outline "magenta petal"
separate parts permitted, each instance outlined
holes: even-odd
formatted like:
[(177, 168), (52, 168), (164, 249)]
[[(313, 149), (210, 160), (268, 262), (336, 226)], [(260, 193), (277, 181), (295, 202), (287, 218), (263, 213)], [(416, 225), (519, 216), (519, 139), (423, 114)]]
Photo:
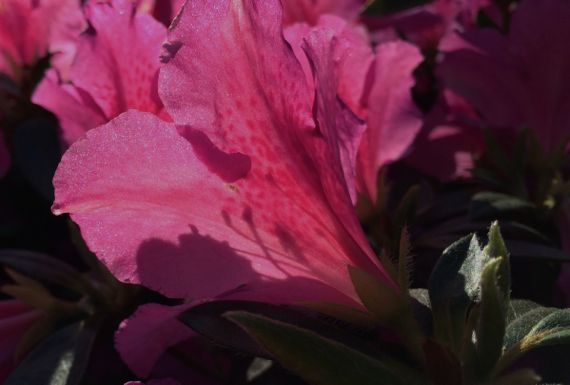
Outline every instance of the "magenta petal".
[(301, 22), (316, 25), (321, 15), (328, 14), (336, 15), (348, 20), (352, 20), (356, 19), (364, 4), (363, 0), (282, 0), (284, 11), (283, 21), (285, 25)]
[(192, 337), (196, 334), (175, 317), (190, 306), (182, 305), (173, 307), (154, 304), (140, 306), (133, 315), (122, 323), (115, 335), (115, 345), (122, 358), (134, 373), (141, 377), (146, 377), (150, 374), (155, 363), (167, 348)]
[(81, 37), (76, 58), (70, 72), (70, 78), (75, 86), (89, 92), (109, 120), (128, 109), (135, 109), (157, 113), (161, 110), (162, 104), (158, 98), (156, 82), (161, 45), (165, 37), (165, 27), (145, 13), (135, 12), (133, 3), (128, 0), (114, 0), (105, 2), (91, 1), (86, 6), (86, 14), (92, 28)]
[(363, 137), (358, 158), (359, 189), (372, 200), (376, 200), (376, 181), (379, 170), (385, 165), (401, 158), (408, 150), (422, 126), (422, 114), (413, 102), (411, 90), (414, 83), (413, 70), (424, 60), (416, 46), (403, 42), (389, 42), (378, 46), (375, 61), (372, 68), (370, 89), (364, 100), (368, 107), (367, 118), (368, 128)]
[(58, 117), (61, 130), (61, 137), (66, 146), (67, 146), (83, 136), (87, 130), (105, 123), (107, 119), (90, 96), (86, 92), (71, 85), (61, 83), (57, 71), (51, 69), (46, 72), (44, 78), (36, 88), (33, 95), (32, 100), (36, 104), (40, 105), (53, 113)]

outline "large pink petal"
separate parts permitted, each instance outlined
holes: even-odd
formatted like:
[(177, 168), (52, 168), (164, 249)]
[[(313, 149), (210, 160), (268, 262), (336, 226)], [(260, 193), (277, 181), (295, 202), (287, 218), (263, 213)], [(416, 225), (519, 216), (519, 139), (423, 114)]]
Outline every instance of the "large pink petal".
[(75, 86), (84, 90), (90, 94), (103, 111), (106, 117), (110, 119), (131, 108), (156, 113), (160, 112), (162, 105), (158, 97), (156, 80), (158, 71), (161, 45), (165, 37), (165, 27), (145, 13), (135, 12), (133, 2), (126, 0), (110, 0), (104, 2), (96, 1), (88, 2), (85, 12), (92, 27), (81, 37), (76, 58), (70, 71), (70, 78)]
[(16, 300), (5, 300), (0, 302), (0, 382), (3, 382), (16, 365), (16, 358), (14, 355), (21, 339), (31, 326), (39, 317), (39, 313), (21, 302)]
[(304, 22), (310, 24), (317, 24), (319, 17), (325, 14), (331, 14), (339, 16), (347, 20), (352, 20), (356, 19), (364, 3), (362, 0), (282, 0), (284, 11), (283, 21), (286, 25), (300, 22)]
[(173, 306), (167, 306), (155, 304), (147, 304), (138, 308), (134, 315), (122, 322), (115, 336), (115, 345), (123, 360), (139, 377), (147, 377), (158, 359), (167, 348), (192, 337), (195, 333), (175, 317), (186, 309), (189, 305)]
[(370, 78), (370, 89), (364, 99), (367, 106), (367, 118), (368, 128), (363, 137), (358, 158), (359, 189), (372, 200), (376, 200), (376, 181), (379, 170), (388, 163), (398, 160), (406, 153), (422, 126), (422, 114), (413, 102), (411, 90), (414, 83), (413, 70), (424, 60), (418, 49), (410, 44), (403, 42), (389, 42), (378, 46), (375, 60)]
[[(335, 109), (330, 120), (315, 129), (311, 114), (311, 89), (306, 85), (302, 71), (289, 46), (285, 44), (279, 24), (280, 11), (277, 1), (212, 1), (187, 4), (170, 32), (166, 62), (161, 71), (160, 91), (168, 111), (178, 124), (187, 124), (208, 133), (215, 144), (226, 152), (242, 152), (252, 159), (252, 170), (248, 177), (249, 183), (243, 186), (244, 193), (259, 194), (263, 191), (280, 191), (279, 205), (291, 206), (291, 214), (302, 211), (294, 217), (283, 219), (286, 228), (299, 227), (295, 217), (306, 217), (321, 223), (320, 228), (327, 228), (326, 233), (336, 234), (334, 243), (339, 243), (355, 263), (364, 266), (371, 264), (371, 255), (361, 231), (357, 234), (350, 229), (350, 237), (342, 233), (342, 225), (337, 220), (337, 212), (343, 212), (341, 221), (351, 227), (356, 220), (353, 214), (347, 216), (343, 214), (350, 201), (345, 186), (333, 194), (323, 186), (330, 183), (330, 169), (335, 170), (334, 178), (345, 178), (340, 170), (347, 166), (340, 158), (339, 148), (347, 144), (338, 135), (343, 128), (337, 120), (341, 109)], [(268, 211), (274, 211), (276, 206), (263, 198), (256, 201)], [(305, 231), (299, 238), (322, 238)], [(338, 206), (338, 200), (344, 200), (344, 206)], [(195, 21), (208, 19), (208, 23)], [(322, 150), (314, 151), (320, 145)]]

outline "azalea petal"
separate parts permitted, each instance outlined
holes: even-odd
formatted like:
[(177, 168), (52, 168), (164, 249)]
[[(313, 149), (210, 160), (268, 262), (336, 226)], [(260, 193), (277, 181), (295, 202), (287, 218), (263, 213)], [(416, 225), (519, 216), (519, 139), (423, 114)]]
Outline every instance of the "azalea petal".
[(284, 16), (283, 21), (286, 25), (301, 22), (305, 22), (309, 24), (317, 24), (320, 16), (326, 14), (331, 14), (339, 16), (347, 20), (352, 20), (356, 19), (364, 4), (363, 0), (283, 0)]
[(23, 65), (30, 64), (46, 55), (49, 47), (51, 52), (62, 54), (62, 51), (67, 51), (69, 61), (73, 54), (73, 47), (69, 45), (71, 36), (80, 32), (85, 25), (81, 14), (79, 2), (75, 0), (44, 0), (40, 1), (26, 0), (4, 0), (0, 6), (0, 71), (11, 76), (17, 76), (17, 67)]
[(166, 33), (164, 26), (145, 13), (134, 12), (134, 3), (129, 0), (110, 0), (105, 2), (91, 1), (86, 6), (85, 11), (91, 27), (80, 39), (77, 55), (70, 72), (70, 79), (75, 86), (88, 92), (99, 106), (109, 120), (130, 108), (157, 113), (162, 109), (162, 104), (158, 98), (156, 81), (159, 64), (161, 45)]
[[(193, 148), (202, 146), (199, 142), (190, 143), (178, 134), (176, 128), (149, 114), (130, 112), (88, 133), (86, 138), (76, 142), (64, 156), (54, 179), (56, 194), (54, 209), (56, 213), (69, 212), (79, 225), (90, 249), (98, 255), (122, 281), (142, 283), (171, 297), (205, 298), (214, 296), (248, 283), (263, 281), (287, 281), (298, 277), (322, 282), (335, 289), (345, 297), (356, 298), (346, 270), (346, 264), (354, 264), (381, 276), (381, 270), (371, 261), (360, 264), (341, 242), (347, 238), (340, 228), (331, 227), (309, 215), (294, 202), (287, 201), (288, 193), (280, 190), (268, 179), (260, 186), (268, 190), (250, 190), (249, 185), (255, 184), (250, 175), (234, 183), (227, 183), (216, 174), (216, 169), (237, 163), (233, 158), (242, 156), (228, 154), (224, 164), (202, 164)], [(303, 293), (303, 288), (292, 285), (289, 292), (300, 291), (291, 298), (312, 297), (312, 293)], [(353, 245), (351, 250), (354, 254), (360, 250)], [(355, 256), (364, 258), (364, 252)]]
[(52, 67), (57, 69), (59, 73), (63, 78), (67, 79), (69, 75), (69, 70), (75, 57), (80, 34), (87, 28), (87, 25), (80, 2), (76, 0), (50, 0), (55, 3), (56, 8), (50, 18), (51, 26), (49, 45), (49, 50), (52, 55), (51, 61)]
[(62, 131), (61, 136), (66, 146), (67, 146), (83, 136), (87, 130), (105, 123), (107, 119), (90, 95), (83, 90), (75, 87), (71, 84), (62, 83), (56, 70), (51, 69), (46, 72), (44, 78), (36, 88), (32, 97), (32, 101), (52, 112), (58, 117), (60, 125)]
[(413, 70), (424, 60), (416, 46), (403, 42), (390, 42), (378, 46), (375, 61), (372, 68), (370, 89), (364, 97), (368, 107), (367, 118), (368, 128), (363, 137), (358, 157), (359, 190), (375, 201), (377, 192), (376, 181), (379, 170), (388, 163), (398, 160), (406, 153), (422, 126), (422, 114), (413, 102), (411, 90), (414, 83)]
[(195, 333), (175, 317), (186, 309), (189, 305), (173, 306), (167, 306), (155, 304), (142, 305), (129, 319), (122, 322), (115, 336), (115, 345), (123, 360), (135, 374), (141, 377), (146, 377), (150, 374), (155, 363), (167, 348), (192, 337)]

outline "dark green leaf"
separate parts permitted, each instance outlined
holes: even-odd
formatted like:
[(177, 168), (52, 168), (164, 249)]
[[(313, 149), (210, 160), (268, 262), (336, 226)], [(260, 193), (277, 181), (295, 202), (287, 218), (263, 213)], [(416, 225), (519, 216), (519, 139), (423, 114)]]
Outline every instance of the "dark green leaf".
[(366, 7), (364, 11), (364, 15), (377, 15), (388, 14), (403, 11), (410, 8), (424, 4), (429, 2), (429, 0), (372, 0), (368, 2)]
[(505, 336), (504, 345), (505, 349), (508, 349), (521, 341), (531, 331), (533, 327), (545, 317), (556, 311), (556, 308), (549, 308), (540, 307), (527, 311), (522, 315), (512, 321), (507, 327)]
[(415, 374), (413, 369), (387, 360), (380, 361), (365, 355), (342, 344), (305, 329), (289, 324), (246, 312), (232, 312), (225, 314), (228, 318), (245, 328), (256, 340), (286, 367), (312, 384), (319, 385), (376, 385), (380, 383), (387, 385), (424, 384)]
[(84, 322), (79, 322), (60, 329), (35, 348), (18, 367), (9, 376), (4, 385), (79, 385), (88, 362), (96, 332), (95, 328), (87, 327)]
[[(260, 357), (270, 358), (264, 350), (259, 348), (258, 344), (241, 328), (234, 323), (221, 316), (227, 312), (234, 311), (244, 311), (269, 317), (273, 319), (285, 322), (307, 329), (317, 331), (326, 337), (342, 341), (350, 345), (355, 344), (360, 349), (367, 350), (371, 347), (360, 345), (361, 339), (348, 333), (346, 329), (355, 328), (354, 333), (365, 332), (355, 326), (343, 324), (340, 320), (329, 321), (330, 317), (326, 319), (319, 318), (319, 313), (307, 308), (281, 305), (277, 305), (248, 301), (215, 301), (192, 307), (178, 316), (180, 320), (195, 331), (214, 341), (221, 346)], [(346, 330), (341, 330), (338, 326), (342, 326)]]
[(475, 330), (475, 350), (476, 354), (475, 361), (472, 366), (477, 369), (475, 374), (478, 379), (486, 379), (492, 371), (501, 355), (506, 325), (506, 301), (508, 301), (508, 293), (504, 292), (500, 285), (500, 272), (503, 261), (507, 257), (500, 257), (491, 259), (485, 266), (481, 278), (481, 300), (479, 308), (477, 324)]
[(507, 314), (507, 325), (509, 325), (518, 318), (522, 317), (524, 315), (534, 309), (541, 307), (538, 303), (528, 300), (513, 299), (510, 301), (509, 308)]
[(475, 235), (473, 235), (465, 237), (454, 243), (445, 250), (435, 266), (429, 281), (428, 288), (434, 319), (434, 330), (437, 338), (441, 341), (445, 341), (458, 352), (462, 342), (464, 325), (468, 310), (473, 302), (477, 300), (479, 296), (480, 278), (486, 257)]
[(509, 218), (528, 215), (535, 207), (532, 203), (510, 195), (493, 192), (482, 192), (473, 196), (469, 211), (469, 217), (474, 220), (482, 219)]

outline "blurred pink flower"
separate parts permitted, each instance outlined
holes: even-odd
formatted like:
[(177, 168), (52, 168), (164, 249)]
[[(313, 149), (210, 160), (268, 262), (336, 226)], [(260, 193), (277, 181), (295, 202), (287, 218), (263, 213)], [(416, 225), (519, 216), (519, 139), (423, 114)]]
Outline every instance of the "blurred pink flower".
[(15, 355), (18, 346), (22, 338), (33, 324), (39, 317), (39, 313), (28, 306), (17, 300), (4, 300), (0, 302), (0, 382), (3, 382), (15, 367), (17, 363)]
[(470, 103), (480, 113), (485, 124), (495, 129), (510, 131), (513, 136), (525, 128), (529, 128), (546, 153), (564, 150), (570, 135), (570, 121), (566, 115), (570, 107), (570, 56), (560, 50), (567, 45), (566, 38), (570, 33), (570, 3), (563, 0), (526, 0), (520, 4), (513, 15), (508, 36), (504, 36), (494, 30), (488, 29), (474, 30), (452, 36), (442, 43), (442, 50), (446, 53), (438, 71), (446, 86)]
[(409, 153), (406, 157), (406, 162), (410, 164), (422, 172), (435, 177), (443, 181), (453, 180), (459, 178), (469, 177), (474, 166), (475, 158), (484, 151), (483, 127), (479, 117), (470, 105), (461, 98), (450, 91), (443, 89), (439, 98), (424, 120), (424, 124)]
[[(56, 214), (67, 212), (77, 222), (90, 249), (123, 281), (142, 284), (169, 297), (191, 300), (216, 297), (249, 299), (285, 303), (313, 300), (330, 301), (360, 306), (346, 267), (352, 264), (394, 285), (370, 248), (354, 212), (354, 174), (356, 151), (365, 125), (338, 96), (340, 68), (334, 41), (335, 29), (323, 28), (312, 32), (301, 45), (313, 70), (311, 87), (297, 58), (283, 37), (281, 8), (278, 0), (207, 0), (187, 3), (170, 30), (159, 81), (160, 96), (176, 125), (166, 122), (149, 113), (129, 112), (87, 133), (86, 138), (75, 142), (64, 156), (55, 177), (56, 198), (53, 208)], [(146, 372), (166, 346), (188, 337), (167, 326), (180, 309), (171, 308), (174, 315), (152, 313), (141, 320), (141, 312), (125, 324), (138, 331), (156, 325), (160, 337), (148, 357), (137, 358), (126, 346), (118, 346), (129, 365), (140, 374)]]
[(354, 21), (358, 16), (364, 5), (364, 0), (282, 0), (284, 17), (283, 15), (283, 21), (285, 25), (301, 22), (307, 23), (311, 25), (315, 25), (319, 22), (319, 17), (325, 14), (337, 15), (349, 21)]
[(491, 0), (435, 0), (428, 4), (420, 6), (401, 12), (390, 15), (364, 17), (363, 21), (373, 30), (378, 31), (374, 39), (380, 41), (391, 40), (397, 36), (401, 35), (423, 49), (436, 49), (441, 39), (452, 31), (469, 29), (475, 24), (479, 11), (484, 10), (488, 12), (492, 18), (497, 18), (497, 11), (491, 4)]
[(72, 60), (74, 53), (73, 41), (85, 26), (84, 20), (81, 12), (79, 0), (3, 0), (0, 4), (0, 72), (18, 80), (21, 75), (22, 67), (32, 65), (38, 60), (46, 56), (48, 52), (55, 55), (53, 59), (55, 64), (64, 67)]
[(60, 74), (54, 68), (48, 71), (34, 93), (32, 100), (55, 114), (59, 118), (64, 143), (68, 145), (84, 135), (86, 131), (107, 122), (128, 109), (135, 109), (152, 112), (167, 119), (157, 91), (159, 60), (162, 43), (166, 36), (166, 28), (149, 15), (134, 11), (135, 4), (129, 0), (110, 0), (108, 1), (89, 1), (84, 8), (91, 27), (79, 38), (76, 58), (69, 71), (68, 81), (62, 80)]

